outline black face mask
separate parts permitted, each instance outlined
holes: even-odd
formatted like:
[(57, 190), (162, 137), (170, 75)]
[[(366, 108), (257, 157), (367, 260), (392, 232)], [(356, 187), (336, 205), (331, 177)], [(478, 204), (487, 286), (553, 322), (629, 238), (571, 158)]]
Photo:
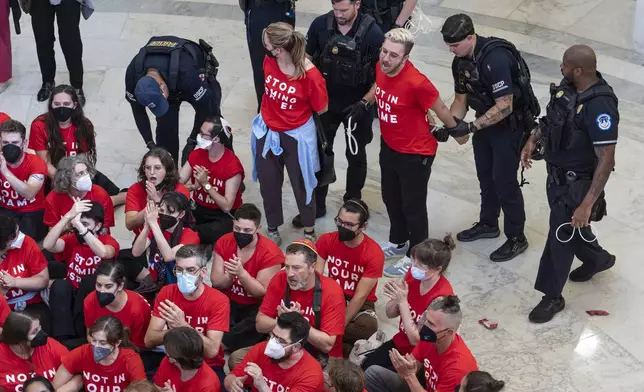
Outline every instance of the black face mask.
[(53, 113), (55, 118), (58, 122), (65, 122), (70, 119), (74, 109), (67, 107), (58, 107), (53, 109)]
[(115, 300), (115, 294), (113, 293), (96, 291), (96, 294), (99, 305), (101, 308), (105, 307), (110, 304)]
[(48, 337), (46, 333), (41, 329), (32, 339), (29, 345), (33, 348), (44, 346), (47, 342)]
[(264, 48), (266, 55), (267, 55), (271, 58), (275, 59), (276, 57), (276, 55), (272, 53), (272, 51), (265, 47)]
[(19, 146), (12, 144), (8, 144), (2, 147), (2, 153), (6, 161), (13, 164), (19, 160), (22, 154), (22, 150)]
[(339, 239), (341, 242), (345, 242), (350, 241), (356, 238), (357, 234), (357, 233), (353, 231), (342, 226), (337, 226), (338, 229)]
[(247, 246), (252, 242), (254, 238), (254, 234), (249, 233), (233, 232), (234, 237), (238, 247), (242, 249)]
[(423, 325), (423, 326), (419, 332), (421, 342), (422, 341), (433, 343), (436, 343), (438, 339), (437, 334), (430, 328), (426, 325)]
[(159, 214), (159, 225), (162, 230), (166, 230), (176, 225), (178, 221), (179, 220), (175, 217), (170, 215), (164, 214)]

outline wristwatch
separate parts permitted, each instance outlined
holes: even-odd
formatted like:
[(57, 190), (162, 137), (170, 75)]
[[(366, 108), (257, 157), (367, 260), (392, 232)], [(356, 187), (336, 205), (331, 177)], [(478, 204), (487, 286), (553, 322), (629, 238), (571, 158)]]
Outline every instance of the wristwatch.
[(208, 192), (212, 189), (212, 185), (208, 183), (208, 184), (205, 185), (204, 188), (206, 192)]

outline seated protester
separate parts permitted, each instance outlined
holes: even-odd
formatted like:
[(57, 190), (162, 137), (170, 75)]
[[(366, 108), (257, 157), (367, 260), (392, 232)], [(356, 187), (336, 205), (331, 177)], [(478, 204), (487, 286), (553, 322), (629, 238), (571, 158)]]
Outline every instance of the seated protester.
[(159, 391), (154, 384), (147, 380), (140, 380), (132, 383), (128, 385), (128, 386), (125, 390), (125, 392), (159, 392)]
[[(259, 333), (269, 333), (275, 326), (279, 315), (288, 311), (298, 311), (302, 313), (312, 326), (307, 342), (303, 342), (304, 347), (315, 356), (342, 358), (342, 336), (344, 332), (345, 298), (341, 288), (334, 280), (316, 272), (315, 265), (319, 256), (312, 241), (302, 239), (292, 243), (286, 248), (285, 269), (277, 273), (269, 283), (256, 320), (256, 328)], [(319, 306), (319, 311), (314, 311)]]
[(132, 255), (137, 258), (147, 251), (148, 271), (141, 274), (149, 273), (159, 285), (178, 282), (174, 272), (175, 255), (178, 249), (187, 244), (199, 244), (199, 235), (190, 228), (193, 218), (189, 199), (179, 192), (172, 191), (167, 193), (161, 198), (159, 206), (153, 201), (149, 201), (146, 211), (144, 227), (135, 240), (132, 249)]
[(60, 218), (70, 210), (77, 199), (93, 201), (100, 203), (103, 207), (105, 212), (104, 223), (102, 227), (109, 228), (114, 226), (114, 206), (111, 199), (105, 190), (97, 184), (93, 184), (92, 178), (96, 172), (93, 166), (84, 155), (80, 155), (61, 158), (59, 162), (53, 182), (53, 191), (48, 194), (46, 198), (44, 221), (45, 225), (52, 227), (59, 222)]
[(180, 180), (184, 184), (190, 181), (189, 187), (193, 190), (193, 198), (195, 205), (196, 230), (199, 234), (202, 244), (213, 244), (223, 235), (232, 231), (232, 216), (242, 203), (242, 193), (241, 186), (244, 176), (244, 169), (239, 159), (234, 152), (225, 147), (231, 137), (230, 130), (223, 126), (219, 118), (210, 118), (204, 122), (197, 137), (197, 148), (189, 154), (187, 161), (181, 169)]
[(345, 327), (343, 339), (343, 357), (348, 357), (356, 341), (362, 339), (369, 339), (378, 329), (378, 321), (375, 313), (376, 291), (378, 279), (382, 277), (385, 257), (378, 243), (364, 233), (369, 217), (368, 207), (364, 202), (358, 199), (351, 199), (344, 203), (335, 219), (338, 231), (324, 234), (318, 239), (316, 247), (322, 261), (316, 264), (316, 269), (320, 274), (324, 273), (325, 266), (328, 261), (328, 276), (336, 281), (343, 289), (347, 305), (345, 313)]
[(190, 197), (190, 192), (184, 185), (179, 183), (179, 175), (176, 165), (169, 152), (161, 148), (153, 148), (144, 155), (138, 170), (138, 182), (129, 187), (125, 205), (125, 224), (127, 229), (134, 232), (135, 236), (139, 234), (143, 228), (145, 221), (145, 211), (149, 201), (159, 204), (163, 195), (168, 192), (175, 191), (182, 193), (189, 199)]
[[(86, 391), (123, 391), (132, 382), (146, 379), (144, 368), (141, 359), (137, 353), (136, 348), (129, 339), (129, 332), (118, 319), (112, 316), (105, 316), (100, 318), (89, 328), (88, 335), (89, 343), (75, 349), (63, 358), (62, 363), (55, 376), (53, 384), (57, 391), (66, 391), (78, 392), (82, 387)], [(82, 379), (80, 383), (74, 381), (76, 375), (81, 375)]]
[(217, 290), (203, 283), (207, 273), (207, 260), (204, 252), (198, 245), (185, 245), (176, 252), (175, 272), (179, 283), (168, 285), (162, 288), (156, 298), (151, 320), (145, 336), (146, 347), (152, 348), (163, 344), (165, 334), (170, 330), (180, 327), (190, 327), (195, 329), (203, 339), (206, 363), (215, 370), (222, 384), (224, 376), (224, 354), (221, 345), (223, 333), (228, 331), (229, 325), (230, 308), (227, 297)]
[(49, 308), (42, 300), (41, 291), (48, 287), (49, 279), (48, 264), (43, 254), (34, 240), (20, 232), (16, 218), (5, 213), (0, 213), (0, 260), (0, 292), (4, 294), (12, 311), (27, 310), (38, 318), (46, 334), (51, 334), (51, 313)]
[(452, 287), (448, 280), (443, 276), (451, 260), (451, 251), (456, 247), (452, 238), (448, 233), (443, 240), (433, 239), (428, 239), (414, 246), (411, 251), (412, 267), (407, 273), (404, 279), (399, 282), (391, 280), (386, 283), (383, 292), (390, 298), (386, 305), (386, 314), (388, 318), (394, 318), (400, 316), (399, 331), (392, 339), (386, 342), (366, 357), (361, 366), (364, 371), (374, 364), (394, 371), (389, 354), (390, 350), (395, 349), (403, 355), (410, 353), (419, 341), (420, 337), (417, 325), (428, 305), (436, 298), (440, 296), (454, 294)]
[[(49, 100), (47, 113), (40, 115), (32, 122), (29, 139), (29, 148), (35, 151), (36, 155), (47, 163), (47, 173), (50, 179), (54, 180), (57, 167), (61, 159), (67, 156), (74, 156), (80, 154), (86, 155), (92, 166), (96, 165), (97, 158), (95, 132), (92, 122), (86, 118), (76, 92), (70, 85), (59, 85), (54, 88)], [(122, 205), (125, 201), (125, 191), (121, 191), (114, 183), (101, 173), (96, 172), (95, 183), (103, 188), (111, 196), (113, 205)]]
[(5, 322), (0, 341), (0, 390), (9, 391), (19, 390), (24, 381), (35, 375), (42, 375), (52, 381), (61, 363), (63, 357), (68, 354), (68, 350), (61, 344), (48, 336), (42, 329), (38, 318), (25, 311), (17, 311), (9, 314)]
[[(104, 220), (104, 209), (100, 203), (87, 200), (77, 200), (73, 206), (49, 232), (43, 242), (43, 247), (54, 254), (67, 265), (66, 279), (55, 279), (50, 286), (49, 303), (51, 308), (56, 309), (52, 314), (52, 337), (62, 342), (69, 339), (82, 338), (80, 344), (84, 343), (86, 334), (85, 328), (76, 329), (77, 325), (83, 326), (83, 301), (88, 294), (87, 290), (78, 290), (82, 279), (93, 276), (97, 268), (103, 260), (113, 259), (119, 250), (119, 243), (109, 234), (100, 234)], [(64, 230), (71, 224), (73, 233), (62, 235)]]
[(476, 370), (466, 375), (462, 380), (455, 392), (499, 392), (506, 386), (504, 381), (495, 379), (487, 372)]
[(22, 387), (22, 392), (55, 392), (54, 388), (50, 381), (46, 378), (41, 376), (35, 376), (24, 383)]
[(45, 162), (35, 155), (26, 152), (26, 129), (20, 122), (13, 120), (7, 120), (0, 125), (0, 136), (2, 151), (0, 158), (0, 176), (2, 195), (0, 199), (0, 209), (9, 211), (19, 222), (19, 226), (22, 232), (37, 241), (41, 241), (47, 231), (43, 221), (45, 206), (45, 199), (43, 186), (47, 172), (47, 166)]
[(198, 332), (191, 327), (180, 327), (171, 330), (166, 333), (163, 339), (166, 355), (154, 377), (154, 382), (160, 390), (176, 392), (219, 392), (221, 388), (218, 376), (204, 361), (204, 343)]
[[(262, 298), (271, 279), (281, 269), (284, 262), (284, 254), (274, 242), (259, 234), (261, 218), (261, 212), (254, 204), (242, 204), (235, 213), (235, 219), (233, 223), (233, 232), (226, 234), (218, 240), (214, 248), (214, 254), (211, 278), (212, 286), (220, 290), (227, 295), (230, 301), (230, 331), (224, 334), (222, 342), (226, 350), (233, 351), (265, 340), (266, 335), (258, 333), (255, 328), (255, 321)], [(236, 363), (229, 358), (229, 367), (232, 369)]]
[(329, 392), (364, 392), (366, 383), (364, 374), (360, 366), (345, 359), (345, 360), (336, 362), (328, 369), (328, 373), (330, 385)]
[[(435, 298), (428, 307), (424, 317), (420, 323), (420, 340), (411, 354), (402, 354), (394, 348), (390, 351), (390, 355), (395, 371), (376, 365), (369, 368), (365, 373), (367, 389), (370, 392), (390, 391), (395, 392), (405, 391), (418, 392), (428, 391), (437, 392), (451, 392), (458, 389), (464, 376), (470, 372), (478, 369), (477, 363), (471, 352), (457, 332), (461, 322), (462, 316), (458, 297), (449, 295)], [(416, 373), (419, 369), (423, 370), (425, 385), (421, 385)]]
[(253, 392), (276, 391), (316, 392), (324, 390), (324, 378), (321, 365), (303, 346), (309, 336), (311, 327), (308, 320), (298, 312), (287, 310), (279, 315), (271, 331), (270, 341), (259, 343), (253, 346), (240, 364), (235, 367), (228, 375), (225, 380), (225, 389), (230, 392), (240, 392), (249, 390)]

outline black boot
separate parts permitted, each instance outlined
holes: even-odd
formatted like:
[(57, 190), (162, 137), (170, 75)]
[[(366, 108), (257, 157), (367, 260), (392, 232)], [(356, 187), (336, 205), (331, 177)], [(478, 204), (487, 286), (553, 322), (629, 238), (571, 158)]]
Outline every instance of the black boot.
[(86, 102), (86, 98), (84, 92), (82, 88), (78, 89), (76, 89), (76, 92), (78, 96), (79, 102), (82, 108), (83, 107), (84, 107)]
[(501, 262), (508, 261), (512, 259), (523, 252), (528, 248), (528, 244), (527, 240), (525, 236), (521, 235), (522, 236), (513, 237), (509, 239), (500, 247), (496, 250), (490, 255), (490, 259), (495, 262)]
[(607, 270), (611, 268), (615, 265), (616, 257), (613, 255), (611, 255), (609, 261), (604, 265), (597, 269), (593, 269), (589, 264), (585, 263), (571, 272), (569, 275), (569, 279), (573, 282), (585, 282), (591, 279), (595, 275), (600, 272)]
[(544, 323), (550, 321), (554, 316), (556, 314), (561, 311), (565, 308), (565, 301), (563, 297), (555, 297), (543, 296), (543, 297), (539, 304), (530, 312), (529, 316), (529, 320), (534, 323)]
[(51, 82), (47, 82), (42, 84), (41, 89), (38, 91), (37, 96), (37, 101), (42, 102), (48, 100), (55, 86), (55, 82), (53, 81)]
[(489, 225), (477, 222), (471, 228), (462, 231), (457, 234), (457, 239), (462, 242), (471, 242), (479, 239), (486, 238), (495, 238), (499, 236), (500, 232), (498, 227), (489, 226)]

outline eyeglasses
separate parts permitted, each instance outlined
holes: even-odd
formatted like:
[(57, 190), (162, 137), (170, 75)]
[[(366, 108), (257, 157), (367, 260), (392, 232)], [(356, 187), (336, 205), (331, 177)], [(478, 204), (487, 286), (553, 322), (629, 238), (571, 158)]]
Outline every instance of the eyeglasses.
[(350, 229), (360, 225), (360, 223), (347, 222), (342, 220), (337, 216), (334, 219), (334, 221), (336, 225), (344, 227)]
[(184, 274), (185, 273), (189, 274), (190, 275), (196, 275), (201, 269), (201, 267), (191, 267), (184, 270), (185, 269), (175, 267), (173, 271), (176, 277)]

